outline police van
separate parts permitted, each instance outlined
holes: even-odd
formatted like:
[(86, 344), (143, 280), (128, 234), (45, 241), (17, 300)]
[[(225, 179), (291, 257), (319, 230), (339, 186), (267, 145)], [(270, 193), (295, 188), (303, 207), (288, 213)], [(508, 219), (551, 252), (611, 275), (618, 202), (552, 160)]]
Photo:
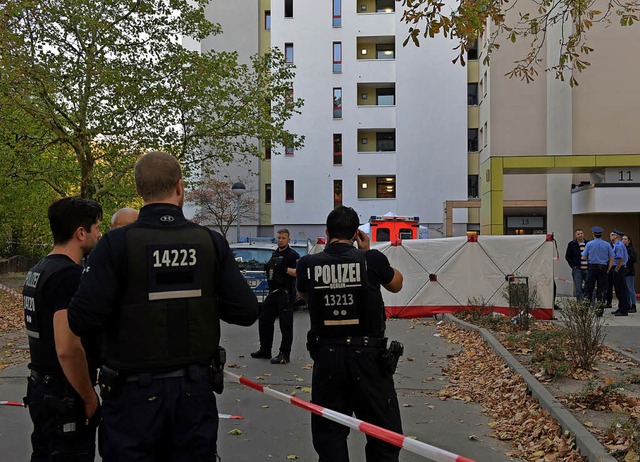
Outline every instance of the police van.
[[(278, 248), (276, 243), (249, 241), (238, 243), (230, 244), (231, 249), (243, 275), (251, 288), (257, 297), (259, 303), (262, 303), (268, 294), (268, 283), (265, 270), (265, 266), (270, 259), (273, 253)], [(307, 254), (307, 242), (300, 243), (291, 241), (289, 245), (293, 249), (302, 257)], [(300, 305), (297, 301), (295, 305)]]

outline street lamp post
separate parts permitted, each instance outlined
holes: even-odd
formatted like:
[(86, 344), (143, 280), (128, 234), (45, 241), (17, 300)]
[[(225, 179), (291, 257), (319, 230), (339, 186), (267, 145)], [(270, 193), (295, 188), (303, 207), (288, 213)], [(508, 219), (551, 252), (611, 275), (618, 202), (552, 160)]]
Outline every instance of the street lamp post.
[(237, 226), (236, 227), (237, 234), (236, 238), (236, 242), (240, 242), (240, 206), (241, 196), (246, 192), (246, 188), (244, 184), (240, 182), (237, 182), (232, 185), (231, 189), (232, 193), (237, 196), (236, 221)]

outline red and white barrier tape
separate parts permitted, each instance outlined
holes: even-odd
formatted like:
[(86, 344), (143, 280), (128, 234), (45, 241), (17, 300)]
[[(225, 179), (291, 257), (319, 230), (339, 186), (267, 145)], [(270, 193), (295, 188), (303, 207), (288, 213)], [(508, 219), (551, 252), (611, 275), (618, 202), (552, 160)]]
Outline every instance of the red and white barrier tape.
[(22, 402), (6, 401), (0, 401), (0, 405), (15, 406), (21, 407), (25, 407), (23, 403)]
[(22, 294), (17, 292), (9, 287), (2, 284), (0, 284), (0, 289), (6, 292), (15, 297), (21, 301), (23, 300), (23, 296)]
[(314, 404), (255, 383), (242, 376), (236, 375), (225, 370), (224, 374), (229, 379), (260, 392), (318, 415), (389, 443), (395, 446), (403, 448), (411, 452), (428, 458), (436, 462), (474, 462), (473, 460), (449, 452), (383, 428)]

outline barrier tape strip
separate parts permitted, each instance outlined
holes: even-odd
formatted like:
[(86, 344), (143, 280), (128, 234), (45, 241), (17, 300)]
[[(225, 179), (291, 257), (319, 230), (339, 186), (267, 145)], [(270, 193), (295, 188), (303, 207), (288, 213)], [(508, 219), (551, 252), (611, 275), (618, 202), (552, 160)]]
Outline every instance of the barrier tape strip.
[(21, 301), (23, 300), (23, 296), (22, 294), (17, 292), (9, 287), (2, 284), (0, 284), (0, 289), (3, 290), (11, 295), (15, 297)]
[(471, 459), (460, 456), (397, 433), (323, 407), (312, 403), (263, 386), (238, 375), (232, 373), (225, 370), (224, 374), (228, 379), (287, 403), (298, 407), (376, 438), (419, 455), (426, 457), (436, 462), (476, 462)]
[[(27, 407), (23, 404), (25, 403), (19, 402), (2, 400), (1, 402), (0, 400), (0, 405), (12, 406), (21, 407)], [(239, 415), (235, 415), (218, 413), (218, 418), (221, 419), (244, 419), (244, 417)]]

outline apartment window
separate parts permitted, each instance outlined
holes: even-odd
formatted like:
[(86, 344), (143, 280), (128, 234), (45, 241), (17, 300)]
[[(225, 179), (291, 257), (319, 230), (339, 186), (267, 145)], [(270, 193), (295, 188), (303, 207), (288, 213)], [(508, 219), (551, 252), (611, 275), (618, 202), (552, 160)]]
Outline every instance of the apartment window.
[(287, 94), (286, 92), (284, 98), (285, 108), (286, 106), (289, 110), (293, 109), (294, 103), (294, 91), (293, 86)]
[(293, 16), (293, 0), (285, 0), (284, 5), (284, 16), (287, 18), (292, 18)]
[(476, 39), (471, 45), (470, 43), (469, 49), (467, 53), (467, 59), (470, 60), (477, 60), (478, 58), (478, 42)]
[(469, 175), (468, 178), (468, 197), (471, 198), (478, 198), (479, 196), (479, 175)]
[(294, 154), (294, 148), (290, 146), (286, 146), (285, 149), (285, 156), (293, 156)]
[(395, 10), (395, 0), (376, 0), (376, 11), (379, 12), (394, 12)]
[(332, 26), (335, 27), (341, 27), (342, 23), (341, 10), (341, 0), (333, 0), (333, 11)]
[(342, 205), (343, 203), (343, 198), (342, 191), (343, 187), (342, 180), (334, 180), (333, 183), (333, 199), (334, 197), (333, 204), (334, 208), (335, 208)]
[(376, 44), (376, 59), (382, 60), (383, 59), (395, 59), (395, 45), (392, 43), (388, 44)]
[(376, 104), (378, 105), (391, 106), (395, 105), (395, 88), (376, 88)]
[(293, 63), (294, 61), (294, 48), (293, 43), (285, 43), (285, 62), (288, 63)]
[(267, 183), (266, 185), (265, 183), (265, 202), (266, 204), (270, 204), (271, 202), (271, 184)]
[(342, 42), (333, 42), (333, 73), (342, 73)]
[(390, 177), (376, 177), (376, 198), (396, 198), (396, 191), (395, 176)]
[(478, 129), (476, 128), (471, 128), (473, 129), (468, 129), (468, 151), (471, 152), (477, 152), (478, 150)]
[(473, 106), (478, 105), (478, 83), (468, 83), (468, 105)]
[(267, 10), (265, 12), (265, 25), (264, 23), (265, 30), (271, 30), (271, 11)]
[(271, 144), (268, 142), (267, 141), (264, 145), (264, 159), (266, 160), (270, 160), (272, 156), (272, 151)]
[(342, 165), (342, 133), (338, 134), (333, 134), (333, 165)]
[(395, 146), (395, 132), (376, 132), (376, 151), (395, 151), (396, 147)]
[(294, 199), (294, 180), (285, 180), (285, 200), (288, 201), (293, 201)]
[(342, 88), (333, 88), (333, 118), (336, 119), (342, 118)]
[(482, 141), (482, 146), (485, 147), (487, 146), (488, 142), (488, 134), (489, 136), (488, 129), (488, 123), (486, 122), (485, 121), (484, 126), (483, 136), (481, 137)]

